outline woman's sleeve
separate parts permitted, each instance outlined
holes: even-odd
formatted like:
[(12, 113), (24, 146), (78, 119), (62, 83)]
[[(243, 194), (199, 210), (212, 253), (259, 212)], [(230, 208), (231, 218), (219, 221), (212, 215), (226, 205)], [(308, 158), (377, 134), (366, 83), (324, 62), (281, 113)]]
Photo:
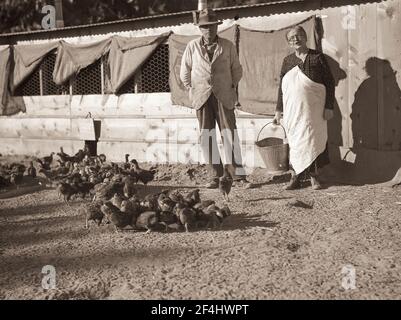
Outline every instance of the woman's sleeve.
[(283, 78), (286, 73), (287, 66), (286, 65), (286, 59), (284, 58), (281, 69), (280, 75), (280, 79), (278, 91), (278, 96), (277, 100), (276, 111), (283, 112), (283, 99), (282, 86), (282, 82)]
[(321, 64), (322, 68), (322, 76), (323, 84), (325, 85), (326, 89), (326, 97), (325, 108), (328, 109), (333, 109), (334, 107), (335, 95), (335, 84), (334, 79), (329, 66), (325, 57), (322, 53), (319, 56), (319, 60)]

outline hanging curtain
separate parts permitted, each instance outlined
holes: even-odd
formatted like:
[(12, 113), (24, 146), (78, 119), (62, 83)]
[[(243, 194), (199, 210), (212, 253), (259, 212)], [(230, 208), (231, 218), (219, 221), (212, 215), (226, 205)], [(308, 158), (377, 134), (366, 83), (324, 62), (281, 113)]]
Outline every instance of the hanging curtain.
[(12, 92), (28, 78), (36, 69), (40, 64), (46, 55), (57, 48), (59, 44), (59, 41), (49, 43), (29, 45), (14, 45), (14, 63), (13, 78), (11, 82), (11, 88)]
[(22, 98), (18, 97), (12, 97), (10, 93), (9, 86), (10, 78), (10, 69), (12, 58), (12, 47), (7, 47), (0, 50), (0, 115), (12, 115), (17, 113), (21, 111), (25, 113), (26, 109)]
[(78, 75), (80, 70), (92, 64), (108, 52), (110, 48), (111, 38), (92, 43), (78, 45), (74, 44), (70, 44), (64, 41), (60, 41), (60, 42), (53, 72), (53, 81), (58, 85), (64, 84), (70, 77)]
[(117, 36), (113, 36), (111, 44), (108, 59), (108, 74), (106, 86), (107, 93), (116, 93), (128, 80), (132, 78), (137, 71), (152, 55), (163, 42), (169, 37), (170, 32), (161, 35), (136, 38), (132, 38)]
[(256, 114), (265, 114), (270, 115), (274, 114), (277, 98), (281, 67), (284, 57), (291, 53), (286, 38), (286, 34), (290, 28), (296, 25), (302, 26), (308, 34), (308, 47), (312, 49), (319, 48), (320, 39), (318, 34), (315, 16), (312, 16), (304, 21), (277, 31), (256, 31), (240, 27), (239, 44), (239, 52), (240, 62), (243, 68), (243, 77), (239, 84), (239, 101), (241, 105), (240, 110)]

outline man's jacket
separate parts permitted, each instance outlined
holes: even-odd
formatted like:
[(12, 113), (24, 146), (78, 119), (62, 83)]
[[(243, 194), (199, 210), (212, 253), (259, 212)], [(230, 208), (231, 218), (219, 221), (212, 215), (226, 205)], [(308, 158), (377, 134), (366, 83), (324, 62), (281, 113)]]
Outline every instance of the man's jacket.
[(183, 54), (181, 63), (180, 76), (182, 82), (189, 91), (189, 95), (192, 106), (196, 109), (201, 108), (205, 103), (213, 92), (216, 97), (223, 105), (226, 109), (233, 109), (237, 100), (236, 88), (242, 76), (242, 68), (234, 45), (231, 41), (218, 37), (216, 49), (212, 61), (210, 62), (206, 49), (202, 44), (202, 37), (189, 42)]

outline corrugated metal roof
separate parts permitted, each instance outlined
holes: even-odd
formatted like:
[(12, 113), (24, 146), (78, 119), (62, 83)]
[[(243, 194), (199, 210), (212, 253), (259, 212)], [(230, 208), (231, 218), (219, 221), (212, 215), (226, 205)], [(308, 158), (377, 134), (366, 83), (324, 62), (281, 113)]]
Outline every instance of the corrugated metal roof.
[[(0, 34), (0, 37), (18, 36), (38, 34), (68, 30), (78, 30), (87, 28), (91, 28), (99, 26), (114, 25), (130, 22), (136, 22), (161, 19), (168, 17), (191, 15), (193, 11), (183, 11), (183, 12), (163, 14), (150, 16), (141, 17), (104, 22), (85, 25), (71, 26), (53, 29), (45, 30), (38, 30), (28, 31), (13, 33)], [(216, 8), (214, 9), (217, 13), (226, 11), (243, 9), (248, 8), (252, 8), (265, 7), (280, 4), (292, 3), (299, 2), (304, 2), (307, 0), (280, 0), (282, 1), (277, 1), (265, 3), (252, 4), (237, 6), (221, 8)]]

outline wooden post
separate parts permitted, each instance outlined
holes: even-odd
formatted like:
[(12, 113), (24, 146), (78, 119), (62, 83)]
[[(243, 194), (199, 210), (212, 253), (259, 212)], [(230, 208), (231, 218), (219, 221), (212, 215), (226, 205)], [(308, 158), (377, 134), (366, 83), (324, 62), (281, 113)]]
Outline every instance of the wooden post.
[(105, 85), (104, 68), (104, 59), (102, 56), (101, 63), (101, 93), (104, 94), (105, 94)]
[(64, 27), (64, 23), (62, 7), (62, 0), (55, 0), (56, 16), (56, 28), (62, 28)]
[(142, 83), (141, 85), (142, 79), (142, 69), (138, 70), (140, 71), (137, 71), (134, 77), (134, 93), (141, 93)]
[(43, 96), (43, 74), (42, 67), (40, 67), (39, 70), (39, 78), (40, 92), (40, 96)]
[(207, 9), (207, 0), (199, 0), (198, 3), (198, 9), (199, 11), (205, 9)]

